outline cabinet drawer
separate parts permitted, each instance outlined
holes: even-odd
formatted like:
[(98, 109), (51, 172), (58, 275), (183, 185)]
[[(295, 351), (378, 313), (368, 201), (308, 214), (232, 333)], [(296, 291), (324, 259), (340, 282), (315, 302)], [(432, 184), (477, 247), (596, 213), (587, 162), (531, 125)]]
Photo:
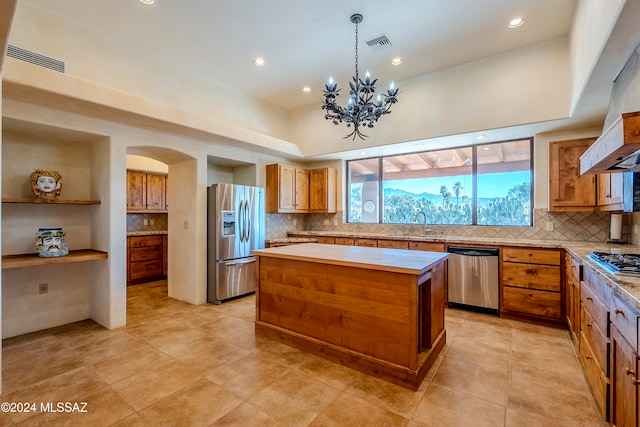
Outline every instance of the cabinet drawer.
[(598, 363), (604, 375), (608, 377), (609, 376), (608, 367), (609, 369), (608, 356), (610, 348), (610, 340), (604, 335), (603, 331), (599, 328), (590, 315), (588, 311), (583, 309), (581, 312), (581, 325), (582, 333)]
[(521, 248), (503, 248), (502, 253), (503, 261), (523, 263), (543, 264), (552, 265), (561, 265), (561, 260), (560, 251), (556, 250), (535, 249)]
[(369, 239), (357, 238), (355, 240), (355, 245), (357, 246), (376, 247), (377, 247), (377, 240), (373, 239)]
[(355, 243), (354, 238), (340, 237), (335, 237), (335, 244), (340, 245), (354, 245)]
[(163, 246), (147, 246), (145, 247), (135, 247), (130, 249), (130, 262), (144, 261), (158, 259), (162, 259), (163, 253)]
[(132, 263), (130, 265), (130, 280), (133, 280), (151, 277), (162, 276), (163, 270), (163, 264), (161, 259), (158, 260), (144, 261)]
[(406, 249), (408, 249), (409, 245), (409, 241), (389, 240), (379, 240), (378, 243), (378, 247), (385, 248)]
[(504, 310), (544, 317), (552, 319), (560, 319), (561, 313), (561, 294), (557, 292), (518, 288), (509, 286), (503, 286), (503, 291), (502, 306)]
[(583, 309), (588, 311), (589, 315), (598, 326), (600, 330), (605, 336), (609, 337), (609, 311), (602, 301), (593, 291), (589, 286), (584, 285), (582, 281), (581, 288), (581, 301)]
[(580, 351), (580, 358), (584, 369), (585, 375), (589, 384), (596, 403), (602, 415), (606, 417), (607, 413), (607, 404), (609, 400), (609, 393), (610, 387), (608, 378), (603, 375), (596, 359), (583, 334), (581, 334)]
[(330, 244), (335, 244), (335, 238), (333, 237), (322, 236), (318, 236), (317, 239), (317, 243)]
[(150, 235), (148, 236), (132, 236), (128, 237), (129, 247), (134, 247), (153, 246), (162, 245), (163, 241), (162, 235)]
[(502, 282), (506, 285), (532, 289), (537, 289), (560, 292), (560, 267), (555, 266), (521, 263), (503, 262), (502, 267)]
[(593, 295), (599, 297), (603, 305), (609, 307), (613, 306), (613, 292), (610, 287), (606, 284), (604, 279), (592, 268), (589, 266), (585, 266), (583, 270), (583, 280), (581, 284), (583, 284), (591, 290)]
[(610, 315), (612, 325), (615, 326), (622, 336), (631, 344), (633, 351), (637, 352), (639, 351), (638, 340), (638, 323), (640, 314), (620, 298), (614, 295), (612, 311)]
[(409, 250), (417, 250), (437, 252), (445, 252), (445, 246), (443, 243), (429, 242), (423, 242), (409, 241)]

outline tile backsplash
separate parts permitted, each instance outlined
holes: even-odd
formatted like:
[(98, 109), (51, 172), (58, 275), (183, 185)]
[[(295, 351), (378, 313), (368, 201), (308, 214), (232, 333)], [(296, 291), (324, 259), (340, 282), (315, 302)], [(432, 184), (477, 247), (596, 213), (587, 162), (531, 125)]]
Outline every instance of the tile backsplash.
[[(449, 236), (524, 239), (559, 240), (573, 240), (599, 242), (605, 242), (609, 239), (610, 213), (604, 212), (549, 212), (545, 209), (534, 209), (534, 227), (457, 226), (431, 225), (431, 234)], [(360, 224), (343, 222), (343, 211), (335, 214), (266, 214), (266, 238), (277, 238), (286, 237), (288, 232), (310, 230), (316, 231), (359, 232), (387, 234), (400, 233), (410, 233), (421, 234), (423, 225), (395, 224)], [(630, 238), (629, 233), (630, 216), (626, 213), (623, 217), (622, 240), (627, 242)], [(640, 234), (640, 213), (636, 221), (636, 227)], [(552, 223), (552, 230), (547, 230), (547, 223)]]
[[(144, 231), (166, 231), (168, 228), (168, 214), (164, 213), (127, 213), (127, 232)], [(147, 220), (147, 224), (145, 226), (145, 220)]]

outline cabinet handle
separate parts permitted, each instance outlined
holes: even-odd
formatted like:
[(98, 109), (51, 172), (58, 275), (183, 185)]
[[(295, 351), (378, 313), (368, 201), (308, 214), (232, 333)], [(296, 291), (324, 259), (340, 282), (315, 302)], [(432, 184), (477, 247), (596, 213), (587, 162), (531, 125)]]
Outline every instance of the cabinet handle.
[(586, 297), (586, 300), (588, 301), (592, 301), (594, 300), (590, 297)]
[(616, 315), (621, 314), (622, 316), (622, 317), (626, 319), (626, 315), (625, 315), (624, 311), (623, 311), (619, 309), (615, 309), (615, 313)]
[(625, 367), (625, 374), (627, 375), (631, 375), (631, 378), (633, 385), (638, 386), (640, 383), (640, 381), (636, 378), (635, 373), (635, 371), (631, 370), (627, 367), (626, 369)]
[(587, 323), (586, 325), (588, 328), (592, 328), (592, 324), (591, 323)]
[(592, 357), (591, 356), (587, 356), (586, 359), (587, 360), (592, 360)]

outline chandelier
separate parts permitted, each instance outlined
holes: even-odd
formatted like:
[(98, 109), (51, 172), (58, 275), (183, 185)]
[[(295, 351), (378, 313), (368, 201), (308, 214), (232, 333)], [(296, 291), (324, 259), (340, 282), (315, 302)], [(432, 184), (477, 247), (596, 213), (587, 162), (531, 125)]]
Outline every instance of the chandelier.
[(368, 71), (363, 80), (359, 78), (358, 65), (358, 24), (362, 22), (363, 18), (362, 14), (353, 14), (350, 18), (351, 22), (355, 24), (355, 75), (350, 83), (350, 95), (346, 108), (335, 104), (340, 91), (331, 77), (325, 86), (324, 97), (321, 108), (326, 111), (325, 119), (332, 120), (335, 125), (344, 122), (349, 128), (353, 124), (354, 130), (343, 138), (355, 139), (357, 135), (362, 140), (367, 136), (360, 131), (360, 127), (373, 128), (375, 122), (382, 116), (390, 113), (391, 105), (397, 102), (398, 90), (392, 82), (386, 94), (378, 94), (375, 103), (373, 101), (377, 79), (372, 80)]

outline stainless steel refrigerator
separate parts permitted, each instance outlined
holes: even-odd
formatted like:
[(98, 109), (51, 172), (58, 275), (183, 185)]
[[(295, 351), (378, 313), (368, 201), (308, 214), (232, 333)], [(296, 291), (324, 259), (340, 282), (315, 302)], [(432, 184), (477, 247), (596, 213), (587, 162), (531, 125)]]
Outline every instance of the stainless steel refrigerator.
[(251, 253), (252, 249), (264, 249), (265, 210), (264, 188), (220, 183), (208, 187), (208, 237), (207, 300), (212, 303), (219, 304), (229, 299), (250, 293), (255, 291), (255, 257)]

